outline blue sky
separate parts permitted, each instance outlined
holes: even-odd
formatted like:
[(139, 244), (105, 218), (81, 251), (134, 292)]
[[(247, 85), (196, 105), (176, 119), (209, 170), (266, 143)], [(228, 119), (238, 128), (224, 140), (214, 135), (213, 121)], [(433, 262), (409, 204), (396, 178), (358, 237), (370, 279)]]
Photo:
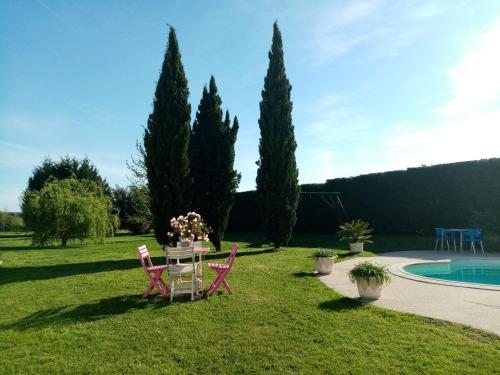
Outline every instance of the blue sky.
[(236, 167), (243, 175), (240, 190), (254, 189), (259, 136), (258, 123), (260, 94), (268, 61), (273, 21), (277, 18), (283, 35), (287, 73), (292, 86), (293, 117), (298, 145), (297, 154), (300, 183), (321, 182), (330, 178), (447, 162), (499, 156), (500, 92), (500, 1), (398, 1), (376, 0), (350, 2), (346, 1), (97, 1), (5, 0), (0, 3), (0, 209), (18, 210), (18, 199), (34, 167), (47, 156), (57, 159), (65, 155), (90, 158), (111, 184), (126, 185), (128, 172), (125, 161), (130, 158), (150, 111), (154, 91), (165, 49), (169, 23), (176, 27), (184, 65), (190, 88), (193, 116), (204, 85), (214, 75), (225, 107), (240, 120), (240, 131), (236, 147)]

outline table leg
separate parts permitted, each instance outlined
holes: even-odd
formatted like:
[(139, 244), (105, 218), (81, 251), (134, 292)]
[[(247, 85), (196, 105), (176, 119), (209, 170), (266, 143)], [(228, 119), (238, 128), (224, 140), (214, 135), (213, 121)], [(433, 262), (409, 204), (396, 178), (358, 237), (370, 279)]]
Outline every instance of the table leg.
[(460, 231), (460, 251), (463, 252), (463, 233), (464, 232)]

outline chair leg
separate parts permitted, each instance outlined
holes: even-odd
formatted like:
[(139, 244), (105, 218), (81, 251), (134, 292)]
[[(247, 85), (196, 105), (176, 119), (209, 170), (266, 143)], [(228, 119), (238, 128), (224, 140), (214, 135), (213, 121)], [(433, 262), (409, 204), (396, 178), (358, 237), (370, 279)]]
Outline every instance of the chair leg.
[(437, 250), (439, 239), (436, 239), (434, 250)]
[(475, 253), (475, 247), (473, 239), (471, 242), (471, 249), (473, 252), (474, 255)]
[(225, 278), (222, 282), (223, 286), (224, 286), (228, 293), (228, 294), (232, 294), (232, 290), (229, 285), (226, 281)]
[(484, 255), (484, 249), (483, 245), (482, 240), (478, 241), (480, 242), (482, 252)]
[(170, 302), (173, 302), (174, 292), (174, 287), (175, 289), (174, 282), (172, 279), (170, 282)]

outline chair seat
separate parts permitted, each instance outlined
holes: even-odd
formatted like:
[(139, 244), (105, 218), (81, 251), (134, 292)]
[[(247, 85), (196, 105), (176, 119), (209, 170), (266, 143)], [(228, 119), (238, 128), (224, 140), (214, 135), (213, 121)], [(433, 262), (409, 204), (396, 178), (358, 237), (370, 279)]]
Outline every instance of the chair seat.
[(208, 263), (208, 267), (212, 269), (227, 269), (231, 266), (224, 264), (212, 263)]
[(193, 264), (170, 264), (172, 265), (168, 265), (168, 270), (170, 274), (175, 275), (189, 274), (194, 272), (194, 269)]
[(149, 271), (165, 270), (168, 267), (165, 265), (159, 265), (157, 266), (147, 267), (146, 270)]

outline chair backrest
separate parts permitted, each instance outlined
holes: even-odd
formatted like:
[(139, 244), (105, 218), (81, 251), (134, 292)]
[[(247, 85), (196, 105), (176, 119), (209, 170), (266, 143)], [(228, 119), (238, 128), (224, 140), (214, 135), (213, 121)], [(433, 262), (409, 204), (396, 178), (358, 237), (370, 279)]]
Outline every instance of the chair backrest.
[[(147, 245), (142, 245), (137, 248), (142, 267), (144, 268), (151, 267), (153, 266), (148, 250), (146, 246)], [(147, 265), (146, 263), (147, 261)]]
[(178, 264), (180, 260), (191, 259), (194, 264), (195, 260), (195, 256), (194, 247), (168, 247), (168, 245), (165, 249), (165, 253), (167, 262), (167, 264), (170, 264), (172, 260), (175, 260)]
[(235, 259), (238, 248), (237, 244), (232, 243), (234, 244), (232, 245), (229, 257), (227, 259), (225, 264), (230, 266), (234, 263), (234, 259)]
[(481, 235), (482, 233), (481, 229), (477, 228), (472, 228), (466, 232), (472, 239), (480, 240), (481, 239)]
[(434, 229), (437, 237), (442, 237), (445, 230), (446, 229), (442, 228), (437, 227), (435, 228)]

